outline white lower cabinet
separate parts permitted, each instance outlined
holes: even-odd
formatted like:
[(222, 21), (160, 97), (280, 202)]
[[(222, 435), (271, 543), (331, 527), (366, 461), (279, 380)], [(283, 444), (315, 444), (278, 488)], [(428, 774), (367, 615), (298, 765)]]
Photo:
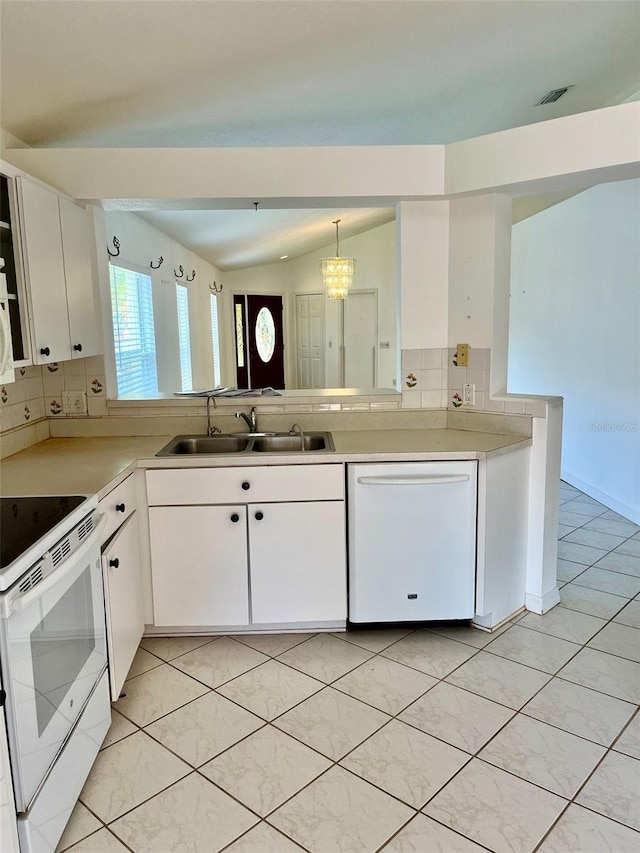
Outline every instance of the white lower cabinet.
[[(345, 624), (347, 604), (346, 579), (346, 533), (343, 465), (147, 471), (152, 572), (154, 625), (159, 628), (215, 628), (318, 624), (338, 627)], [(246, 503), (237, 500), (246, 495)]]
[(139, 515), (136, 511), (135, 474), (131, 474), (99, 502), (99, 512), (107, 518), (102, 550), (103, 576), (104, 584), (108, 659), (111, 697), (114, 702), (119, 696), (144, 632), (144, 603), (142, 579), (143, 570), (140, 543)]
[(140, 573), (140, 550), (137, 514), (133, 513), (115, 535), (103, 552), (108, 651), (111, 694), (114, 701), (119, 696), (144, 631), (144, 612)]
[(319, 622), (346, 619), (346, 570), (344, 506), (342, 501), (269, 504), (249, 507), (249, 547), (251, 574), (251, 596), (252, 622), (257, 623)]
[(246, 506), (169, 506), (149, 507), (154, 617), (155, 626), (202, 626), (247, 624), (249, 619)]

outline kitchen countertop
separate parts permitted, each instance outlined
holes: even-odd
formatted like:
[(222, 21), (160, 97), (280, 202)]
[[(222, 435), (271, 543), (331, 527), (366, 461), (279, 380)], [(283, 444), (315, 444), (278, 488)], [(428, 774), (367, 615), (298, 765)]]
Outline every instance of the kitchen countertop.
[(170, 436), (145, 436), (141, 437), (112, 437), (58, 438), (50, 439), (6, 458), (0, 462), (0, 490), (3, 495), (68, 494), (96, 494), (100, 498), (113, 486), (135, 468), (138, 459), (152, 456), (169, 441)]
[(525, 436), (488, 433), (451, 429), (405, 430), (372, 430), (332, 431), (336, 452), (326, 453), (267, 454), (261, 453), (159, 458), (154, 456), (173, 436), (58, 438), (48, 440), (4, 459), (0, 464), (0, 488), (3, 495), (56, 494), (97, 494), (100, 499), (136, 468), (215, 467), (286, 464), (309, 464), (338, 462), (427, 461), (442, 459), (481, 459), (491, 457), (530, 445), (532, 440)]

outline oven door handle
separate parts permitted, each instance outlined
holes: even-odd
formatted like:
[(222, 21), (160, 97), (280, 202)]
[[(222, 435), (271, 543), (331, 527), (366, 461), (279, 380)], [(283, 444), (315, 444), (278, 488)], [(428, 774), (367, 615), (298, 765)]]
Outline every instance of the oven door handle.
[(77, 567), (78, 562), (84, 558), (87, 553), (99, 543), (107, 524), (108, 518), (106, 514), (101, 514), (96, 528), (82, 544), (63, 564), (61, 568), (53, 572), (29, 591), (6, 601), (1, 616), (8, 619), (12, 612), (22, 611), (47, 592)]

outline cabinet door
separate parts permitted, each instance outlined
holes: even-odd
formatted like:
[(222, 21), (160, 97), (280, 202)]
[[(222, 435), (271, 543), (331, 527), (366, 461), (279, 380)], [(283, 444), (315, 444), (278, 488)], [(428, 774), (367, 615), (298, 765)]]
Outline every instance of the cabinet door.
[(59, 205), (65, 276), (71, 350), (71, 358), (84, 358), (102, 352), (100, 326), (96, 290), (94, 284), (92, 258), (95, 243), (90, 215), (86, 209), (64, 198), (59, 198)]
[(137, 513), (133, 513), (116, 534), (103, 553), (103, 566), (105, 582), (105, 596), (107, 623), (107, 634), (111, 695), (114, 701), (118, 698), (142, 636), (144, 628), (144, 617)]
[(248, 575), (246, 533), (246, 507), (241, 505), (211, 506), (151, 507), (149, 511), (154, 617), (155, 626), (224, 626), (245, 625), (249, 622), (248, 599)]
[(68, 360), (71, 356), (65, 282), (65, 277), (58, 197), (56, 193), (25, 179), (17, 179), (19, 193), (25, 267), (31, 309), (33, 361), (37, 364)]
[(344, 502), (340, 501), (249, 505), (250, 554), (252, 623), (279, 623), (333, 621), (346, 619), (346, 551)]

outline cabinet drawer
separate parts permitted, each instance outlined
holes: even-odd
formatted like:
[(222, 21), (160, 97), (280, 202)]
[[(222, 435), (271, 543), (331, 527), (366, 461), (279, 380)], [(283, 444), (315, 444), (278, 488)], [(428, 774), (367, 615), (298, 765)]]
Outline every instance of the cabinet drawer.
[(107, 525), (103, 537), (103, 542), (107, 540), (130, 515), (136, 509), (136, 500), (135, 477), (131, 474), (99, 502), (99, 512), (107, 515)]
[(186, 505), (190, 504), (245, 503), (320, 500), (342, 500), (344, 496), (344, 470), (341, 464), (232, 468), (223, 468), (152, 470), (146, 472), (147, 492), (149, 505)]

